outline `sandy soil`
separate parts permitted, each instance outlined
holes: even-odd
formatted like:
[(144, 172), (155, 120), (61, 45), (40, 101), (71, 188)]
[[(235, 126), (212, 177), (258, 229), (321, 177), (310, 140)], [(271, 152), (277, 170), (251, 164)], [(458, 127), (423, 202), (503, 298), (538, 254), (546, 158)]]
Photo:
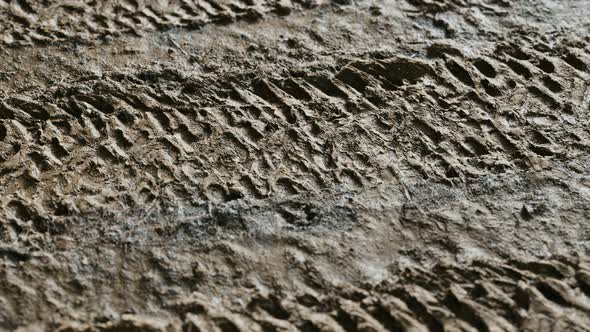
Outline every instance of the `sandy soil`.
[(291, 0), (63, 1), (0, 0), (0, 201), (0, 330), (43, 331), (532, 331), (588, 330), (590, 323), (590, 115), (590, 0)]

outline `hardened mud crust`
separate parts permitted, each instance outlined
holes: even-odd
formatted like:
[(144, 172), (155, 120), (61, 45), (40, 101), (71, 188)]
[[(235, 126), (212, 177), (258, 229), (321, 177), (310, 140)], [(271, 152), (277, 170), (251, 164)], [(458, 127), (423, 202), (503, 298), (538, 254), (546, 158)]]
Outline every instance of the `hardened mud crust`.
[(0, 330), (45, 331), (536, 331), (590, 330), (590, 74), (590, 0), (176, 0), (64, 1), (0, 0)]

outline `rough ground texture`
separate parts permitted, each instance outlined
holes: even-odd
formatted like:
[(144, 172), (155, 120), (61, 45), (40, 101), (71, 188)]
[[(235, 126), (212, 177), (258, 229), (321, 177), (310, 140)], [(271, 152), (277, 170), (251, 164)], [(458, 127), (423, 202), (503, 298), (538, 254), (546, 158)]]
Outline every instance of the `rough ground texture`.
[(83, 331), (534, 331), (588, 330), (590, 321), (590, 130), (590, 1), (420, 0), (300, 0), (56, 1), (0, 0), (0, 213), (0, 329)]

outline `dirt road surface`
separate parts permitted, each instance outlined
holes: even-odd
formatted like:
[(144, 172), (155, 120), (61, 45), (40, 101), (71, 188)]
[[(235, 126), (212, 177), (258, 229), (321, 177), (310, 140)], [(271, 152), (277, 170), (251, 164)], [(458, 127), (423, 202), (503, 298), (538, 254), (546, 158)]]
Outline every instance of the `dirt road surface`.
[(590, 81), (590, 0), (145, 0), (69, 1), (0, 0), (0, 331), (54, 331), (587, 331), (590, 324)]

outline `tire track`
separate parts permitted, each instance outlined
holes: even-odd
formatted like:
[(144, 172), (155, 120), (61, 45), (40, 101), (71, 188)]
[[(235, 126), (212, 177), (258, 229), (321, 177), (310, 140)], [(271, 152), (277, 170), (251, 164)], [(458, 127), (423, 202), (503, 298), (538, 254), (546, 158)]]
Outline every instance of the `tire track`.
[(167, 303), (167, 307), (179, 317), (167, 322), (130, 314), (123, 315), (120, 319), (87, 325), (63, 325), (58, 331), (107, 331), (124, 328), (129, 330), (146, 329), (157, 331), (300, 331), (316, 330), (337, 331), (389, 331), (393, 330), (436, 331), (458, 330), (465, 331), (535, 331), (541, 329), (564, 329), (582, 331), (586, 329), (589, 306), (587, 258), (571, 256), (545, 261), (477, 261), (467, 265), (439, 264), (430, 268), (411, 267), (402, 272), (399, 279), (386, 280), (376, 286), (359, 288), (346, 283), (327, 290), (285, 294), (280, 291), (249, 291), (239, 304), (226, 297), (212, 301), (210, 297), (198, 291)]
[[(573, 252), (588, 252), (589, 160), (590, 48), (584, 19), (587, 8), (577, 1), (521, 3), (500, 1), (392, 1), (382, 2), (314, 1), (115, 1), (74, 3), (0, 0), (0, 51), (8, 60), (0, 65), (0, 242), (0, 327), (9, 330), (40, 320), (40, 330), (61, 328), (65, 331), (160, 330), (177, 331), (302, 330), (306, 331), (583, 330), (588, 326), (588, 259)], [(261, 20), (255, 24), (227, 24), (242, 20)], [(209, 22), (218, 26), (195, 31)]]
[(141, 36), (148, 32), (182, 28), (189, 29), (198, 29), (207, 24), (225, 24), (237, 21), (257, 21), (268, 15), (285, 15), (299, 9), (309, 7), (305, 2), (286, 0), (267, 0), (243, 1), (238, 0), (224, 1), (193, 0), (151, 1), (102, 1), (98, 6), (95, 1), (69, 2), (50, 2), (23, 0), (0, 1), (0, 27), (0, 43), (14, 46), (56, 44), (67, 41), (82, 43), (94, 43), (123, 35)]
[[(149, 192), (163, 202), (229, 201), (241, 198), (284, 197), (339, 188), (353, 190), (390, 184), (381, 180), (390, 165), (378, 161), (395, 155), (393, 168), (404, 170), (400, 176), (412, 183), (420, 179), (455, 186), (484, 175), (545, 168), (552, 163), (568, 160), (581, 149), (588, 149), (583, 127), (587, 121), (585, 111), (573, 108), (584, 101), (569, 91), (583, 91), (589, 76), (581, 65), (571, 66), (572, 49), (556, 50), (550, 54), (506, 45), (489, 54), (473, 59), (442, 54), (440, 58), (417, 60), (398, 56), (381, 60), (353, 60), (332, 74), (312, 74), (276, 79), (257, 77), (240, 81), (241, 74), (228, 73), (223, 80), (208, 81), (174, 72), (141, 72), (86, 81), (81, 85), (49, 90), (50, 98), (10, 97), (0, 104), (4, 150), (1, 165), (4, 198), (26, 194), (33, 197), (49, 197), (36, 214), (51, 216), (61, 209), (59, 199), (80, 210), (87, 195), (100, 195), (101, 187), (116, 197), (126, 195), (117, 209), (141, 206), (140, 192)], [(53, 182), (60, 178), (71, 184), (55, 198)], [(123, 177), (139, 186), (120, 192), (118, 179)], [(415, 87), (434, 80), (439, 88), (416, 91)], [(157, 85), (149, 82), (152, 75), (159, 76)], [(516, 103), (523, 103), (520, 110), (510, 107)], [(584, 55), (575, 58), (584, 65)], [(73, 166), (79, 173), (67, 174)], [(550, 67), (552, 74), (539, 67)], [(109, 202), (96, 204), (106, 208)], [(520, 75), (524, 67), (528, 75)]]

